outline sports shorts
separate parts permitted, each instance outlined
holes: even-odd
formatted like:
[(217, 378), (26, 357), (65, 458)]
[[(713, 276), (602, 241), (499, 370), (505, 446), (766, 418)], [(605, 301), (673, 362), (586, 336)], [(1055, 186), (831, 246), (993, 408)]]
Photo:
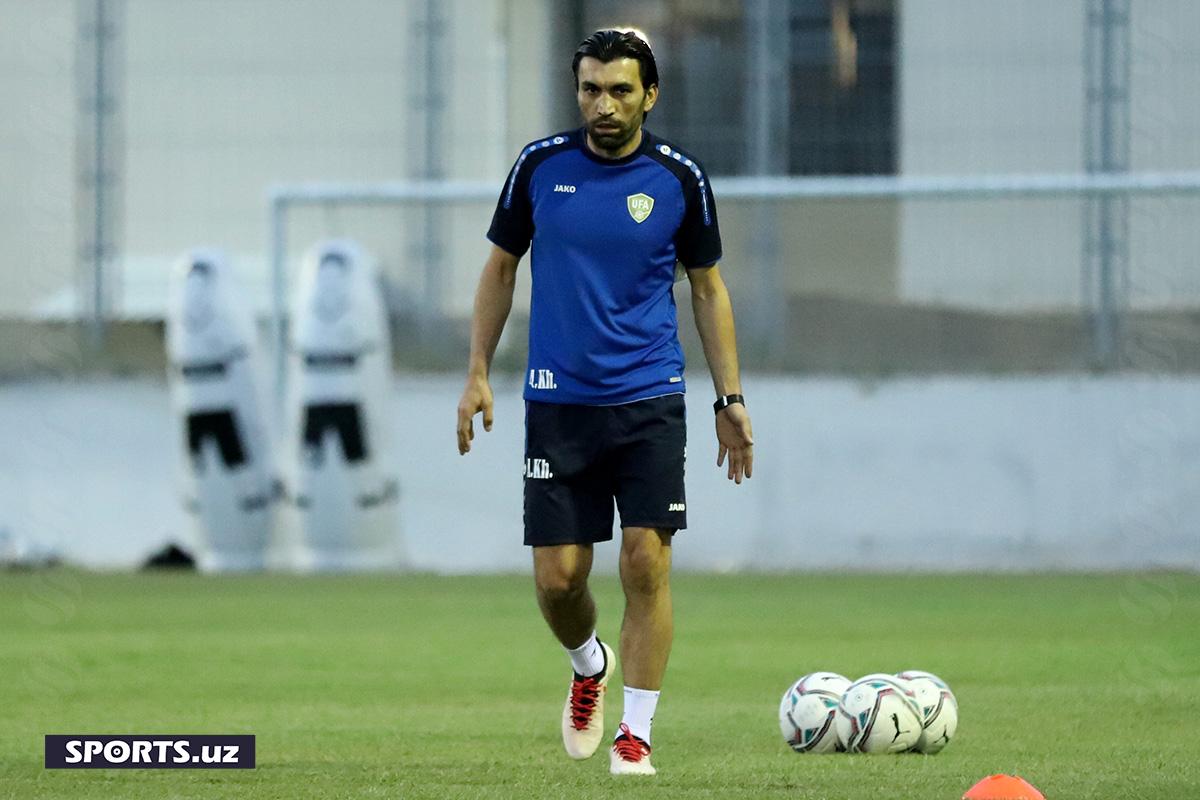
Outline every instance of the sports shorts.
[(623, 527), (647, 527), (677, 530), (686, 528), (684, 473), (686, 445), (686, 414), (683, 394), (674, 394), (620, 405), (594, 406), (526, 402), (526, 439), (524, 473), (524, 542), (530, 546), (594, 543), (613, 539), (614, 501)]

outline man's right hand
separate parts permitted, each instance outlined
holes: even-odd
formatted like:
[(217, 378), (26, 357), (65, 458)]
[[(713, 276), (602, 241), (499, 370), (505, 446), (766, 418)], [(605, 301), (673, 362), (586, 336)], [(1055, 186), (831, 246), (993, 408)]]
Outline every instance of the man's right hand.
[(490, 431), (493, 423), (493, 396), (487, 376), (469, 376), (457, 409), (457, 433), (459, 454), (463, 455), (470, 451), (471, 442), (474, 437), (473, 416), (482, 411), (484, 431)]

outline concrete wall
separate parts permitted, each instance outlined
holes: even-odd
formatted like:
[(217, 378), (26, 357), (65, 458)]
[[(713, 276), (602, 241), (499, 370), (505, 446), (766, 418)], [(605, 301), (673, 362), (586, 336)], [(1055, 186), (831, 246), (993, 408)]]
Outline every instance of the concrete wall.
[[(903, 174), (960, 174), (1078, 172), (1084, 167), (1085, 11), (1083, 2), (924, 0), (902, 3), (900, 78), (900, 161)], [(901, 299), (918, 302), (1003, 310), (1076, 308), (1081, 301), (1083, 208), (1076, 200), (1008, 200), (1004, 201), (910, 201), (903, 204), (900, 227)], [(1200, 65), (1200, 5), (1183, 1), (1136, 0), (1132, 4), (1131, 51), (1131, 169), (1136, 170), (1179, 170), (1200, 168), (1200, 88), (1194, 78)], [(1129, 290), (1134, 307), (1155, 308), (1195, 304), (1200, 298), (1200, 274), (1195, 256), (1200, 239), (1192, 220), (1200, 210), (1197, 200), (1135, 200), (1131, 209)]]
[(27, 312), (37, 299), (73, 282), (75, 264), (75, 137), (76, 115), (74, 68), (76, 29), (74, 4), (65, 0), (30, 2), (26, 0), (0, 0), (0, 135), (0, 312), (0, 316)]
[(404, 78), (409, 4), (385, 4), (363, 0), (334, 5), (312, 0), (254, 0), (192, 0), (164, 3), (153, 0), (129, 0), (127, 7), (127, 193), (126, 278), (136, 305), (160, 290), (162, 267), (190, 245), (209, 243), (224, 247), (253, 279), (260, 275), (266, 238), (265, 191), (271, 182), (305, 180), (367, 180), (380, 174), (403, 174), (407, 164), (404, 142), (411, 87)]
[[(128, 270), (145, 282), (132, 299), (152, 309), (161, 293), (153, 280), (155, 266), (193, 242), (215, 242), (229, 248), (251, 284), (266, 287), (266, 188), (273, 183), (320, 181), (367, 182), (418, 176), (423, 166), (426, 107), (420, 4), (356, 0), (350, 4), (284, 0), (243, 2), (129, 0), (130, 173)], [(509, 105), (510, 84), (528, 86), (541, 69), (537, 47), (509, 53), (510, 16), (537, 22), (540, 5), (526, 0), (484, 3), (456, 0), (441, 9), (446, 26), (439, 54), (442, 72), (439, 148), (448, 178), (492, 176), (499, 185), (518, 146), (508, 134), (512, 111), (535, 125), (540, 112), (535, 93), (524, 92)], [(297, 256), (318, 237), (347, 235), (361, 238), (377, 255), (394, 284), (417, 299), (424, 294), (424, 267), (415, 258), (420, 251), (416, 213), (411, 211), (345, 208), (297, 213), (290, 221), (290, 249)], [(480, 262), (479, 248), (490, 207), (445, 211), (446, 263)], [(452, 272), (444, 287), (452, 297), (463, 293)], [(513, 37), (518, 48), (528, 44), (521, 33)], [(472, 233), (465, 247), (464, 226)]]
[[(1132, 100), (1131, 166), (1135, 170), (1200, 170), (1200, 67), (1200, 5), (1188, 0), (1133, 0), (1131, 88)], [(1131, 300), (1139, 306), (1196, 304), (1200, 294), (1200, 227), (1193, 222), (1200, 217), (1200, 200), (1179, 198), (1149, 199), (1136, 200), (1131, 206), (1130, 259), (1136, 265), (1131, 284)]]
[[(1033, 0), (995, 3), (984, 0), (939, 0), (903, 3), (900, 30), (900, 170), (906, 174), (987, 174), (1021, 172), (1077, 172), (1082, 169), (1083, 101), (1083, 3), (1075, 2), (1044, 3)], [(1082, 212), (1077, 201), (907, 201), (901, 210), (900, 283), (904, 301), (1018, 310), (1031, 307), (1068, 308), (1079, 304)]]
[[(421, 160), (423, 65), (417, 49), (419, 3), (358, 0), (334, 4), (316, 0), (126, 0), (117, 56), (124, 65), (123, 93), (118, 99), (124, 134), (124, 225), (117, 312), (132, 317), (160, 317), (165, 301), (165, 267), (183, 250), (202, 243), (226, 247), (260, 307), (266, 305), (266, 189), (279, 182), (399, 180), (414, 175)], [(74, 70), (77, 25), (74, 0), (0, 0), (0, 90), (8, 106), (0, 117), (0, 171), (5, 175), (0, 231), (6, 264), (0, 268), (0, 314), (66, 316), (73, 314), (76, 93)], [(544, 131), (547, 110), (539, 88), (545, 81), (547, 6), (542, 0), (455, 0), (441, 5), (445, 21), (442, 149), (449, 178), (494, 178), (498, 189), (521, 143)], [(293, 221), (293, 254), (323, 235), (367, 237), (395, 281), (420, 293), (423, 267), (415, 263), (407, 213), (391, 208), (383, 212), (315, 212)], [(480, 264), (479, 247), (491, 208), (448, 212), (447, 262)], [(449, 276), (446, 290), (456, 297), (464, 292), (457, 275)]]
[[(408, 178), (419, 160), (422, 75), (416, 53), (418, 3), (371, 0), (126, 0), (123, 29), (125, 165), (121, 312), (134, 317), (159, 317), (165, 295), (164, 266), (183, 249), (204, 242), (229, 248), (260, 306), (267, 304), (265, 190), (272, 182), (321, 180), (359, 181)], [(1076, 171), (1083, 165), (1083, 2), (914, 0), (900, 4), (900, 167), (905, 174)], [(779, 278), (764, 291), (1008, 310), (1075, 308), (1080, 300), (1081, 208), (1073, 201), (783, 204), (775, 216)], [(0, 89), (11, 113), (0, 114), (0, 170), (7, 190), (0, 194), (0, 314), (69, 313), (75, 263), (75, 4), (70, 0), (0, 0)], [(545, 0), (452, 0), (442, 5), (448, 25), (442, 58), (446, 70), (443, 147), (450, 177), (493, 179), (498, 190), (520, 144), (549, 131), (548, 86), (565, 79), (568, 53), (551, 52), (554, 4)], [(1136, 0), (1133, 4), (1133, 168), (1194, 170), (1200, 165), (1200, 48), (1200, 5), (1184, 0)], [(1198, 200), (1148, 200), (1132, 204), (1130, 295), (1138, 307), (1185, 306), (1200, 299)], [(376, 251), (398, 291), (416, 306), (425, 293), (416, 213), (398, 210), (314, 209), (295, 214), (290, 245), (294, 254), (322, 235), (358, 236)], [(447, 250), (440, 279), (446, 311), (466, 315), (482, 258), (490, 202), (443, 211)], [(741, 293), (753, 296), (761, 259), (754, 241), (760, 209), (723, 202), (728, 264), (746, 278)]]
[[(688, 530), (677, 543), (676, 564), (685, 569), (1103, 569), (1166, 566), (1200, 568), (1200, 380), (1140, 378), (951, 379), (899, 381), (868, 385), (835, 380), (746, 379), (757, 439), (755, 478), (736, 488), (717, 470), (709, 398), (701, 369), (693, 368), (689, 409)], [(12, 537), (52, 545), (75, 561), (102, 566), (129, 566), (166, 540), (186, 540), (188, 525), (176, 491), (177, 422), (171, 420), (165, 387), (155, 382), (54, 383), (10, 384), (0, 395), (0, 418), (22, 423), (0, 427), (0, 528)], [(496, 429), (477, 437), (474, 452), (458, 457), (452, 432), (459, 378), (397, 380), (392, 400), (400, 434), (393, 454), (401, 482), (401, 524), (411, 565), (440, 572), (525, 570), (530, 556), (521, 543), (522, 406), (515, 377), (497, 385)], [(615, 547), (598, 552), (598, 563), (608, 570), (615, 565)]]

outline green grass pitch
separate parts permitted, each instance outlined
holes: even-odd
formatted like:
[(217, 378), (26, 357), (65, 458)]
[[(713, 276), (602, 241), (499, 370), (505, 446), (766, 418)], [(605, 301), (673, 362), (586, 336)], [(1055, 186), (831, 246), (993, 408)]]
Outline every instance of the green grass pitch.
[[(1052, 799), (1200, 798), (1200, 576), (1173, 573), (1099, 576), (676, 575), (676, 641), (654, 731), (656, 779), (609, 777), (605, 750), (588, 762), (571, 762), (560, 749), (558, 722), (568, 676), (567, 660), (539, 618), (528, 576), (206, 577), (189, 574), (95, 574), (59, 570), (0, 573), (0, 798), (624, 798), (955, 799), (984, 774), (1021, 773)], [(939, 756), (798, 756), (784, 746), (775, 714), (782, 691), (800, 674), (821, 668), (856, 675), (908, 668), (930, 669), (948, 680), (961, 701), (959, 736)], [(259, 766), (253, 771), (183, 770), (46, 771), (41, 764), (44, 733), (256, 733)], [(622, 602), (615, 576), (592, 579), (601, 613), (600, 635), (615, 640)], [(620, 716), (619, 675), (609, 699), (608, 730)]]

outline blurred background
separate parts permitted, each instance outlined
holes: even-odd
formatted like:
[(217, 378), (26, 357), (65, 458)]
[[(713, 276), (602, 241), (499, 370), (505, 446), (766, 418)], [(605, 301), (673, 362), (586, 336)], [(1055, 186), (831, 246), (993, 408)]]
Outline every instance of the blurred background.
[[(504, 178), (523, 143), (578, 124), (569, 59), (579, 41), (597, 27), (634, 26), (646, 32), (659, 61), (662, 97), (647, 125), (704, 162), (716, 193), (758, 452), (754, 480), (734, 490), (715, 469), (708, 378), (691, 320), (686, 283), (676, 286), (691, 389), (690, 530), (676, 562), (686, 568), (992, 569), (1200, 567), (1200, 4), (1179, 0), (408, 0), (0, 0), (0, 253), (0, 552), (52, 552), (87, 566), (130, 566), (167, 541), (191, 544), (191, 525), (179, 489), (180, 422), (168, 404), (165, 338), (171, 264), (191, 247), (213, 245), (228, 251), (269, 353), (287, 320), (282, 308), (304, 250), (321, 237), (352, 237), (379, 259), (392, 348), (396, 434), (387, 452), (400, 479), (399, 524), (408, 566), (447, 572), (526, 568), (528, 554), (520, 545), (521, 388), (529, 291), (526, 269), (496, 362), (497, 429), (460, 461), (452, 439), (475, 283), (490, 244), (483, 237)], [(266, 369), (266, 393), (283, 395), (282, 370)], [(1108, 177), (1120, 190), (1094, 191)]]

